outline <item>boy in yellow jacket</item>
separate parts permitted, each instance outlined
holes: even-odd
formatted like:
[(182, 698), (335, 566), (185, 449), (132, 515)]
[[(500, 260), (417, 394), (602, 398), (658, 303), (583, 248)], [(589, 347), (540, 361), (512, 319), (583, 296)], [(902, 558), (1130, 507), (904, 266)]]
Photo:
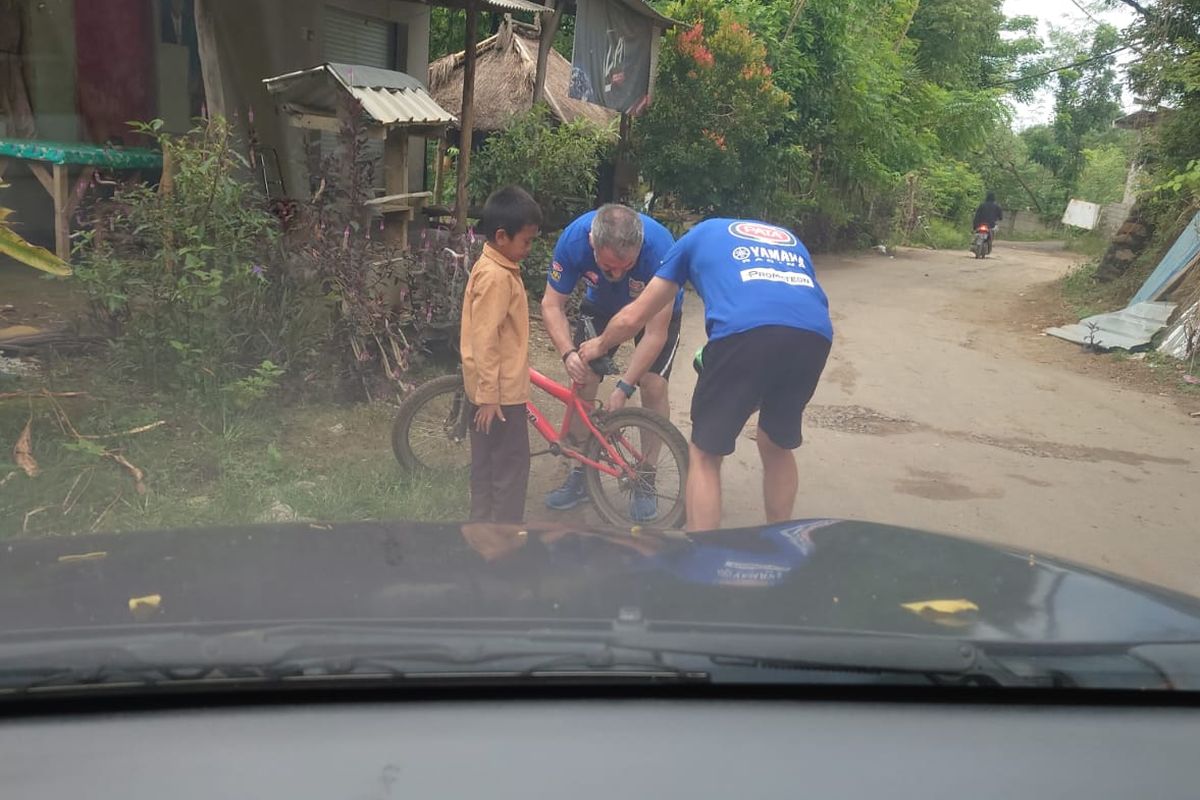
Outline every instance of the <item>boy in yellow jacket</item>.
[(478, 229), (488, 238), (480, 258), (473, 268), (465, 290), (460, 341), (465, 389), (473, 417), (471, 436), (472, 462), (470, 480), (472, 521), (523, 522), (530, 461), (526, 409), (530, 389), (528, 353), (529, 331), (528, 302), (518, 263), (527, 256), (543, 221), (540, 207), (526, 191), (514, 186), (496, 190), (485, 203)]

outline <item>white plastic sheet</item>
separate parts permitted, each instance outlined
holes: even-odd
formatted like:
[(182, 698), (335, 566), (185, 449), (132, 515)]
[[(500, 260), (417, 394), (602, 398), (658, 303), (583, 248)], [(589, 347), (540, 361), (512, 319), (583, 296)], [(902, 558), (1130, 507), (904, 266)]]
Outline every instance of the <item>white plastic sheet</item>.
[(1071, 199), (1062, 219), (1061, 223), (1088, 230), (1093, 230), (1097, 226), (1102, 210), (1101, 205), (1081, 200)]

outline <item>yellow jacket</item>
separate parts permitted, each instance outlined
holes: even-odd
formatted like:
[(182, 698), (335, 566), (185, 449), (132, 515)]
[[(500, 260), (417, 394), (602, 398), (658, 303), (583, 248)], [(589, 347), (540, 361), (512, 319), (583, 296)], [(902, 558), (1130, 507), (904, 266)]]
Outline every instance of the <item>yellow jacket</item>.
[(460, 341), (465, 387), (468, 398), (477, 405), (489, 404), (514, 405), (527, 403), (530, 393), (528, 352), (529, 322), (527, 294), (521, 278), (519, 265), (511, 261), (486, 243), (482, 255), (473, 268), (465, 290)]

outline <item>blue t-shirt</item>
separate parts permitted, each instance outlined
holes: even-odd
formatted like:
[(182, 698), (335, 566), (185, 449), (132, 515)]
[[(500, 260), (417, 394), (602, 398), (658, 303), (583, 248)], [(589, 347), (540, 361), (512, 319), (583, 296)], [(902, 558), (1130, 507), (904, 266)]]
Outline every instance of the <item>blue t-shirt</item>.
[(816, 281), (810, 255), (794, 234), (786, 229), (757, 221), (726, 219), (708, 219), (696, 225), (674, 245), (658, 270), (658, 276), (682, 285), (690, 281), (704, 303), (706, 330), (711, 341), (759, 327), (775, 325), (791, 327), (812, 332), (833, 340), (827, 297)]
[[(595, 261), (595, 255), (589, 241), (589, 235), (596, 212), (592, 211), (580, 216), (566, 227), (557, 241), (551, 266), (548, 272), (548, 285), (559, 292), (570, 295), (581, 278), (586, 284), (586, 299), (598, 312), (608, 315), (614, 314), (639, 296), (647, 284), (655, 275), (662, 260), (674, 244), (674, 238), (668, 229), (644, 214), (639, 214), (643, 225), (643, 244), (637, 261), (621, 281), (614, 283), (608, 281)], [(683, 294), (682, 288), (676, 299), (674, 308), (677, 313), (682, 308)]]

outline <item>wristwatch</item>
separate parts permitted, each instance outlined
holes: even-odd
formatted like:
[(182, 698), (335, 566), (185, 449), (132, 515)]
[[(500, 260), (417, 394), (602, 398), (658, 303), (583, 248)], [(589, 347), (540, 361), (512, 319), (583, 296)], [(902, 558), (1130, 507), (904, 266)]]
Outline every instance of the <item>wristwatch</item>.
[(622, 391), (627, 398), (631, 398), (636, 391), (637, 387), (630, 384), (619, 378), (615, 386)]

